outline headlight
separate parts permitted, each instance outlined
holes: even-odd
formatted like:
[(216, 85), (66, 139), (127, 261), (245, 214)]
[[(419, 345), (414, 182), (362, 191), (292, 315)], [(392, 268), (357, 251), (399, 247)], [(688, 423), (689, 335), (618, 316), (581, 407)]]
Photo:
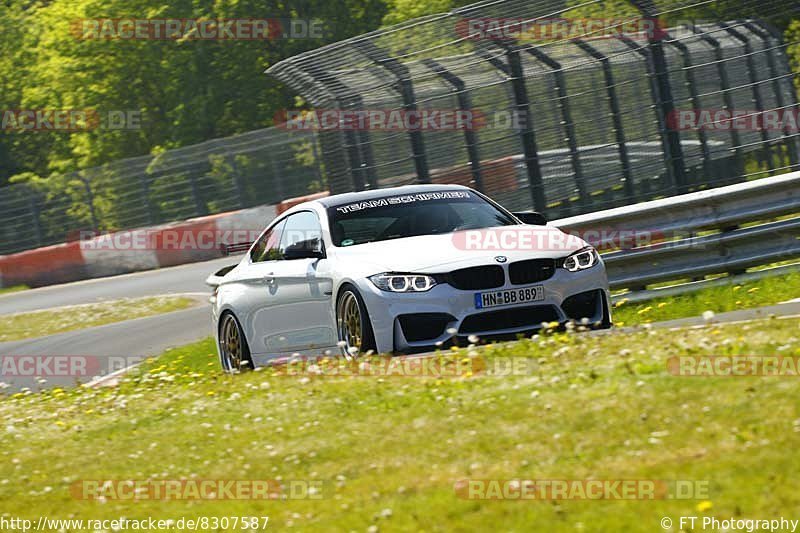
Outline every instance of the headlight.
[(600, 262), (599, 255), (595, 249), (591, 247), (587, 247), (569, 256), (565, 259), (563, 264), (564, 268), (571, 272), (574, 272), (587, 269), (592, 267)]
[(404, 292), (424, 292), (429, 290), (436, 285), (435, 279), (430, 276), (418, 274), (405, 274), (383, 273), (370, 276), (369, 278), (375, 286), (384, 291), (403, 293)]

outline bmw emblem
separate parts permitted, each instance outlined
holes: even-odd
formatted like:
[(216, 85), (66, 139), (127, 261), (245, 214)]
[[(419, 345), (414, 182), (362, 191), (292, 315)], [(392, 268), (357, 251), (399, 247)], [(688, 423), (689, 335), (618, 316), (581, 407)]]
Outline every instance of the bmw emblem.
[(507, 257), (505, 256), (496, 256), (494, 259), (499, 263), (504, 263), (507, 261)]

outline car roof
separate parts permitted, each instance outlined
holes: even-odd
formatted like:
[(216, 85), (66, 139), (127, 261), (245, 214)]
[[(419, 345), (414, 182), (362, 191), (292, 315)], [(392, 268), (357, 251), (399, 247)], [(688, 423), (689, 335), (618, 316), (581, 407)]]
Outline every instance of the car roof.
[(314, 201), (321, 204), (327, 208), (334, 207), (362, 201), (366, 201), (393, 196), (407, 194), (413, 194), (436, 191), (463, 190), (469, 190), (469, 188), (461, 185), (443, 184), (417, 184), (390, 188), (378, 189), (340, 194), (318, 199)]

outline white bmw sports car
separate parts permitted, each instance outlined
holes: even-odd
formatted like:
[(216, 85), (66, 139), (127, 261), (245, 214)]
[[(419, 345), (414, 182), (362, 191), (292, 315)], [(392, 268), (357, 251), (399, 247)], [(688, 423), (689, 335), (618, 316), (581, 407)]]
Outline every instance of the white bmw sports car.
[(381, 353), (408, 353), (428, 350), (477, 335), (482, 339), (501, 338), (534, 331), (545, 323), (577, 321), (594, 328), (611, 326), (607, 276), (598, 253), (584, 241), (549, 226), (539, 213), (510, 213), (484, 195), (466, 187), (451, 185), (418, 185), (337, 195), (297, 205), (274, 219), (237, 265), (223, 269), (206, 280), (213, 288), (213, 325), (223, 369), (230, 371), (297, 353), (314, 356), (329, 350), (353, 355), (371, 350)]

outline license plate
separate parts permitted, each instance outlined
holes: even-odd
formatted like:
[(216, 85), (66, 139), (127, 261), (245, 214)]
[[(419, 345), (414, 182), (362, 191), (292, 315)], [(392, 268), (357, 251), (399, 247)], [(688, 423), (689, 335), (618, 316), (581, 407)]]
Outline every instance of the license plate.
[(475, 308), (480, 309), (531, 302), (544, 300), (544, 292), (543, 285), (535, 285), (526, 287), (485, 292), (475, 293)]

